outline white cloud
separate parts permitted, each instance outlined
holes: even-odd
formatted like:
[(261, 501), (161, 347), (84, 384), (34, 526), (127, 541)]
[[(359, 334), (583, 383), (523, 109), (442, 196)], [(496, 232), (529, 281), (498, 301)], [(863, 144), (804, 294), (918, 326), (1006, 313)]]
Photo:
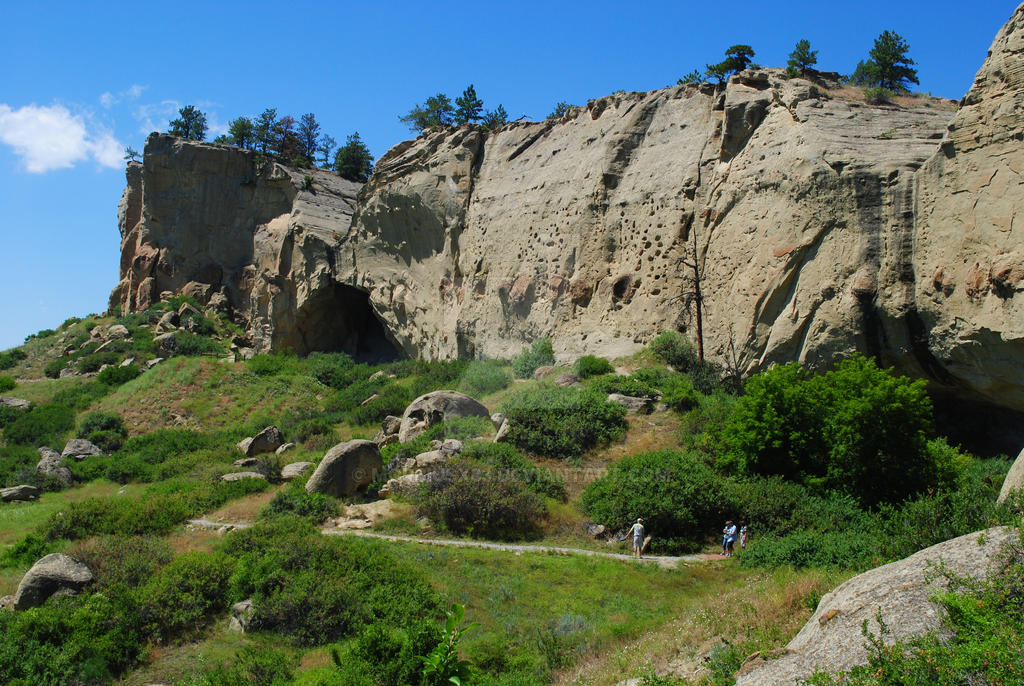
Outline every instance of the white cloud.
[(164, 100), (158, 103), (142, 104), (137, 107), (134, 114), (136, 120), (140, 122), (139, 133), (146, 134), (156, 131), (166, 130), (168, 122), (176, 117), (181, 106), (180, 102), (173, 100)]
[(125, 101), (129, 101), (138, 99), (147, 87), (136, 84), (134, 84), (128, 88), (115, 94), (108, 91), (100, 95), (99, 100), (101, 104), (104, 108), (109, 109), (115, 105)]
[(66, 107), (59, 105), (44, 107), (29, 105), (15, 110), (5, 104), (0, 104), (0, 142), (10, 146), (21, 159), (26, 170), (31, 173), (42, 173), (56, 169), (73, 167), (75, 163), (91, 158), (101, 165), (116, 168), (123, 164), (121, 152), (123, 147), (110, 132), (87, 122), (82, 116), (71, 113)]

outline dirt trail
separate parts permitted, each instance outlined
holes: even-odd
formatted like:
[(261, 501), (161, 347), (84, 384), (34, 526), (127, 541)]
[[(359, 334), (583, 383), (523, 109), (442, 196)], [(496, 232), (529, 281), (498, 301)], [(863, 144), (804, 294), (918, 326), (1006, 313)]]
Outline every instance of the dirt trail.
[[(450, 539), (432, 539), (382, 534), (364, 531), (341, 529), (322, 529), (321, 533), (328, 535), (339, 535), (363, 537), (396, 542), (410, 542), (428, 545), (468, 548), (479, 548), (511, 552), (518, 554), (527, 553), (570, 555), (580, 555), (625, 561), (636, 561), (632, 555), (554, 546), (491, 543), (481, 541)], [(697, 554), (680, 556), (644, 556), (639, 562), (654, 563), (666, 568), (675, 568), (681, 563), (703, 562), (719, 558), (718, 556)], [(195, 526), (218, 528), (239, 529), (249, 528), (250, 524), (239, 524), (198, 519), (188, 521)]]

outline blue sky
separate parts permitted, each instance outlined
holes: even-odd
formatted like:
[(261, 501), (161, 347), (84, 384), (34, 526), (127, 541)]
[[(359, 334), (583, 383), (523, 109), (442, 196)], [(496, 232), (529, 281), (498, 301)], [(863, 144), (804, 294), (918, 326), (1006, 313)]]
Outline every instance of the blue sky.
[(673, 84), (683, 73), (720, 60), (728, 45), (751, 44), (758, 64), (782, 67), (795, 42), (806, 37), (818, 51), (819, 69), (850, 72), (883, 29), (895, 30), (907, 40), (918, 67), (921, 91), (956, 99), (968, 89), (996, 33), (1014, 11), (1017, 2), (875, 2), (603, 2), (519, 3), (385, 2), (31, 2), (0, 0), (5, 27), (0, 53), (0, 350), (20, 344), (29, 333), (59, 325), (67, 317), (103, 311), (118, 276), (119, 240), (115, 214), (124, 184), (122, 152), (126, 145), (140, 150), (150, 130), (164, 130), (180, 105), (195, 104), (208, 115), (212, 137), (237, 115), (254, 116), (269, 106), (296, 117), (313, 111), (325, 131), (339, 141), (358, 130), (376, 158), (411, 134), (396, 118), (439, 90), (455, 97), (471, 82), (488, 108), (503, 104), (511, 117), (543, 118), (559, 100), (577, 104), (619, 90), (650, 90)]

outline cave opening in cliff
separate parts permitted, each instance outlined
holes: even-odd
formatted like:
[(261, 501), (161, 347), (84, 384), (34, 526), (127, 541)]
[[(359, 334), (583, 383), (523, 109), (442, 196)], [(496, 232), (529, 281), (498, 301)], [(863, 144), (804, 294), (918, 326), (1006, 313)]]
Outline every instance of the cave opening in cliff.
[(343, 352), (353, 357), (357, 362), (376, 363), (394, 361), (403, 357), (399, 349), (393, 342), (371, 306), (368, 293), (353, 287), (337, 283), (321, 289), (296, 312), (294, 333), (282, 346), (300, 354), (308, 354), (312, 352)]

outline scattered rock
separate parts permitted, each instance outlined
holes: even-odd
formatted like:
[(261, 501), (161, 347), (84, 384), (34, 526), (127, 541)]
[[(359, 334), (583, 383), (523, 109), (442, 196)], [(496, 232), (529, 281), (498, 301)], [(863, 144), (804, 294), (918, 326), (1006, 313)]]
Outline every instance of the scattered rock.
[(583, 527), (587, 534), (594, 538), (598, 538), (606, 533), (606, 527), (602, 525), (589, 522), (583, 525)]
[(570, 372), (566, 372), (559, 374), (555, 381), (555, 385), (561, 387), (568, 387), (580, 383), (580, 378), (576, 375)]
[(14, 605), (15, 595), (6, 595), (1, 597), (0, 598), (0, 610), (14, 611)]
[(150, 359), (146, 364), (147, 369), (151, 369), (165, 360), (161, 357)]
[(502, 413), (496, 413), (491, 415), (491, 420), (495, 430), (499, 430), (506, 420), (506, 416)]
[(104, 454), (96, 445), (85, 439), (75, 438), (69, 440), (61, 454), (62, 458), (72, 458), (80, 461), (88, 457), (95, 456), (103, 456)]
[(135, 362), (136, 357), (127, 357), (120, 363), (119, 367), (123, 368), (129, 366)]
[(178, 347), (177, 340), (173, 332), (169, 332), (157, 336), (153, 339), (155, 347), (160, 357), (165, 358), (173, 357), (177, 352)]
[(232, 462), (233, 466), (238, 466), (249, 467), (257, 465), (259, 462), (259, 458), (253, 457), (248, 457), (244, 458), (240, 458)]
[(386, 498), (395, 496), (404, 497), (409, 497), (416, 494), (419, 490), (420, 486), (428, 481), (428, 475), (420, 473), (412, 473), (388, 480), (380, 490), (379, 495)]
[(255, 437), (244, 439), (236, 445), (242, 453), (250, 457), (261, 454), (275, 452), (284, 442), (284, 438), (280, 430), (275, 426), (268, 426), (258, 433)]
[(227, 482), (232, 482), (239, 481), (246, 478), (250, 478), (266, 480), (266, 476), (262, 473), (250, 471), (243, 472), (229, 473), (221, 476), (221, 480)]
[(507, 442), (510, 431), (510, 424), (506, 418), (498, 429), (493, 440), (494, 443)]
[(296, 447), (294, 442), (288, 442), (283, 444), (275, 450), (275, 454), (281, 455), (290, 450)]
[(229, 630), (242, 633), (246, 632), (250, 625), (251, 619), (253, 612), (253, 604), (251, 598), (239, 602), (233, 605), (231, 609), (231, 616), (229, 622)]
[(545, 365), (547, 366), (542, 366), (536, 369), (533, 375), (535, 380), (539, 380), (544, 379), (550, 376), (555, 372), (555, 366)]
[(173, 311), (169, 311), (162, 316), (156, 326), (155, 332), (162, 333), (174, 331), (178, 327), (180, 320), (177, 312)]
[(300, 477), (307, 473), (313, 466), (313, 462), (304, 461), (291, 463), (282, 468), (281, 475), (281, 479), (287, 481)]
[(1002, 485), (997, 501), (999, 503), (1003, 503), (1014, 492), (1024, 487), (1024, 450), (1022, 450), (1014, 462), (1006, 476)]
[(431, 427), (451, 418), (474, 416), (489, 418), (490, 414), (486, 407), (471, 397), (455, 391), (441, 390), (425, 394), (416, 399), (408, 406), (403, 415), (399, 432), (399, 441), (404, 443), (417, 437)]
[(378, 447), (374, 442), (365, 440), (353, 440), (336, 445), (329, 450), (307, 482), (306, 491), (312, 493), (324, 493), (337, 497), (349, 496), (372, 482), (382, 465), (382, 460)]
[(607, 401), (620, 405), (632, 412), (650, 413), (653, 408), (653, 401), (649, 398), (628, 396), (616, 393), (608, 394)]
[(19, 485), (0, 489), (0, 501), (6, 502), (19, 501), (26, 501), (36, 499), (41, 493), (40, 489), (30, 485)]
[(82, 375), (77, 369), (70, 367), (66, 367), (59, 372), (59, 378), (69, 378)]
[(383, 420), (380, 430), (373, 439), (380, 449), (398, 441), (402, 418), (390, 415)]
[(747, 662), (737, 674), (736, 686), (758, 686), (766, 684), (793, 684), (808, 679), (817, 668), (833, 673), (847, 670), (858, 664), (866, 664), (868, 656), (861, 626), (867, 621), (869, 632), (880, 635), (876, 617), (880, 616), (892, 633), (881, 638), (890, 646), (895, 639), (905, 639), (939, 629), (941, 612), (928, 598), (946, 587), (945, 578), (937, 574), (935, 566), (940, 562), (955, 575), (977, 578), (984, 577), (1003, 546), (1015, 538), (1015, 532), (1005, 526), (959, 537), (930, 547), (902, 560), (881, 566), (850, 579), (822, 598), (816, 611), (778, 659), (755, 658)]
[(124, 325), (118, 324), (114, 324), (107, 328), (105, 336), (107, 340), (120, 340), (129, 338), (130, 333)]
[(63, 554), (55, 553), (46, 556), (37, 561), (21, 580), (14, 598), (14, 609), (23, 610), (41, 605), (49, 598), (59, 592), (75, 594), (93, 580), (93, 575), (87, 566), (72, 557)]
[(69, 469), (64, 466), (64, 458), (57, 452), (47, 447), (39, 448), (41, 459), (37, 465), (37, 471), (45, 475), (53, 476), (57, 478), (66, 486), (70, 486), (73, 481), (73, 477)]
[(28, 400), (26, 400), (20, 398), (12, 397), (0, 396), (0, 406), (23, 410), (28, 410), (31, 404)]

